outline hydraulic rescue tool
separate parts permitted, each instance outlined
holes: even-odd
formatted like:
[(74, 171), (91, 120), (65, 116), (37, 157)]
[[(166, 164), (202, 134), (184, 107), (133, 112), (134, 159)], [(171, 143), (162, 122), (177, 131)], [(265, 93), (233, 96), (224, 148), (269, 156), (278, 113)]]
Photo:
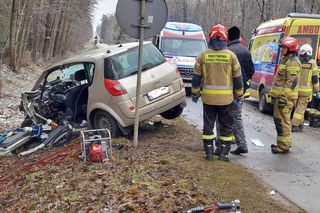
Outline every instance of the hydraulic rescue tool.
[(209, 207), (197, 207), (187, 210), (183, 211), (183, 213), (208, 213), (218, 211), (222, 211), (226, 210), (229, 212), (237, 213), (241, 213), (240, 205), (240, 201), (239, 200), (235, 200), (229, 203), (219, 203)]
[(95, 129), (93, 130), (85, 130), (80, 132), (81, 137), (81, 141), (80, 142), (82, 155), (81, 157), (83, 158), (84, 162), (88, 161), (95, 162), (101, 162), (105, 160), (109, 159), (112, 153), (112, 144), (110, 131), (107, 129)]

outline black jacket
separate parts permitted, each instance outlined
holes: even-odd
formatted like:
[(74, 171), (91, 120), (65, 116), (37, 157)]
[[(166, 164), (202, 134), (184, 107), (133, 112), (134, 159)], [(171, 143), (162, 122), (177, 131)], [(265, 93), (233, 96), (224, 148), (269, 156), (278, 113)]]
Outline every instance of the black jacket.
[(228, 41), (228, 48), (233, 52), (234, 52), (238, 59), (240, 63), (241, 67), (242, 74), (244, 82), (244, 88), (245, 90), (249, 87), (248, 86), (246, 82), (250, 79), (251, 79), (255, 71), (254, 68), (254, 64), (253, 64), (250, 52), (242, 45), (240, 43), (239, 39), (235, 39), (237, 40)]

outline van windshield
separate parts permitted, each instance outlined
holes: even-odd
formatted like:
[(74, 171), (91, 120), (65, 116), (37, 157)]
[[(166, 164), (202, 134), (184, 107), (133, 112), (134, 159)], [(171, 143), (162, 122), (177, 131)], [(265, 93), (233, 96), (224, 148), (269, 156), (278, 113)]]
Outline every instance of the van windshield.
[[(135, 47), (119, 54), (110, 57), (105, 59), (104, 70), (105, 77), (112, 80), (116, 80), (124, 78), (133, 75), (137, 74), (138, 68), (138, 47)], [(150, 69), (166, 62), (165, 58), (157, 48), (151, 43), (150, 43), (143, 46), (142, 65), (142, 71)]]
[(186, 38), (175, 38), (163, 37), (161, 41), (161, 50), (165, 56), (179, 56), (192, 57), (196, 57), (201, 53), (207, 49), (206, 43), (205, 40), (194, 39)]

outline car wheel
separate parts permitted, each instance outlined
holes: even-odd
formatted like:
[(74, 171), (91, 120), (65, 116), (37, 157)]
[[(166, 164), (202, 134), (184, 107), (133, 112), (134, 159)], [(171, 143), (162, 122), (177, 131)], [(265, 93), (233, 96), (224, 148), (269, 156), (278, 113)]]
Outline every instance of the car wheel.
[(187, 97), (191, 97), (192, 93), (192, 91), (191, 87), (185, 87), (186, 95)]
[(94, 116), (94, 127), (97, 129), (109, 129), (112, 138), (113, 137), (118, 137), (119, 135), (119, 129), (117, 123), (113, 117), (109, 114), (107, 112), (101, 111), (100, 110), (96, 112)]
[(259, 103), (258, 108), (260, 112), (264, 113), (268, 113), (272, 111), (271, 109), (272, 109), (271, 105), (266, 102), (266, 89), (264, 88), (262, 88), (259, 94)]
[(182, 107), (179, 105), (169, 110), (162, 113), (161, 114), (162, 117), (166, 119), (174, 119), (180, 116), (183, 111), (183, 107)]

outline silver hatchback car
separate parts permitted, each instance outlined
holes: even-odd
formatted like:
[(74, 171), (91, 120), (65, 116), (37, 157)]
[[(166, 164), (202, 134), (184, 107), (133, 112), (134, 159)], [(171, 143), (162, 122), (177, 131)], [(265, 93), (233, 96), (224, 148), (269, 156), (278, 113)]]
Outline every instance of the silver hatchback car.
[[(136, 92), (137, 73), (138, 65), (137, 61), (138, 57), (138, 43), (127, 43), (96, 50), (65, 60), (55, 65), (44, 71), (36, 83), (31, 92), (22, 93), (22, 99), (21, 110), (26, 111), (26, 105), (32, 105), (33, 110), (38, 114), (48, 119), (54, 120), (58, 123), (67, 120), (75, 126), (86, 120), (91, 128), (101, 129), (106, 127), (110, 130), (113, 137), (123, 134), (129, 134), (134, 123)], [(142, 76), (140, 114), (140, 121), (146, 120), (154, 116), (159, 114), (166, 119), (173, 119), (179, 116), (182, 112), (185, 105), (185, 89), (181, 78), (176, 66), (167, 62), (161, 52), (150, 42), (145, 42), (143, 47)], [(25, 126), (31, 122), (35, 118), (30, 118), (27, 113), (26, 119), (21, 126)]]

